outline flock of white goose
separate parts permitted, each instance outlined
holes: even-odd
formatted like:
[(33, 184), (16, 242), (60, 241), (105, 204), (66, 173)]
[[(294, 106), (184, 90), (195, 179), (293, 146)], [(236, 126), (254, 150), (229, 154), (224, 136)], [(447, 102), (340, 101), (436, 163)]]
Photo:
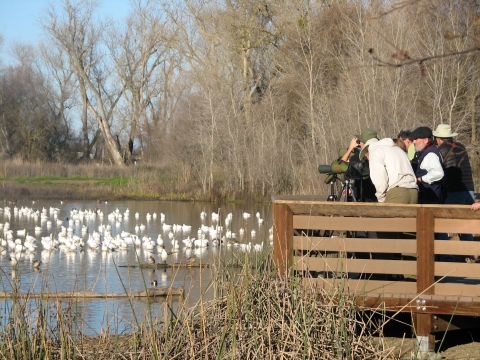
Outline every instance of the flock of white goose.
[[(254, 244), (247, 240), (254, 240), (256, 236), (256, 230), (251, 230), (248, 235), (243, 228), (239, 228), (238, 235), (230, 230), (234, 214), (230, 213), (224, 218), (224, 225), (221, 225), (221, 220), (218, 214), (214, 212), (210, 215), (212, 226), (202, 225), (193, 236), (192, 231), (192, 226), (183, 224), (165, 224), (165, 215), (161, 212), (160, 217), (163, 233), (158, 234), (157, 238), (146, 235), (142, 235), (145, 225), (136, 225), (132, 232), (122, 231), (116, 235), (112, 235), (112, 227), (121, 227), (122, 220), (130, 218), (130, 213), (128, 209), (122, 213), (118, 208), (106, 216), (108, 224), (99, 225), (97, 229), (89, 229), (87, 225), (90, 220), (99, 220), (103, 223), (104, 215), (101, 210), (82, 210), (72, 209), (65, 221), (59, 218), (60, 209), (51, 207), (40, 210), (27, 207), (14, 208), (6, 207), (0, 209), (0, 213), (6, 221), (0, 224), (0, 235), (3, 230), (3, 237), (0, 237), (0, 251), (9, 253), (12, 266), (16, 266), (22, 254), (27, 253), (34, 254), (39, 246), (41, 250), (52, 251), (64, 251), (73, 252), (87, 250), (108, 252), (133, 248), (142, 248), (145, 253), (157, 254), (157, 260), (152, 256), (148, 257), (149, 262), (161, 261), (166, 264), (169, 255), (182, 249), (186, 252), (188, 260), (191, 249), (222, 245), (237, 247), (244, 251), (259, 251), (263, 249), (263, 242)], [(36, 223), (46, 224), (48, 231), (55, 221), (57, 231), (47, 236), (40, 236), (43, 226), (35, 226), (35, 234), (40, 240), (28, 233), (25, 229), (11, 230), (9, 220), (12, 215), (22, 217), (32, 217)], [(147, 213), (145, 217), (147, 222), (157, 219), (158, 215)], [(256, 219), (260, 231), (263, 225), (263, 220), (257, 211)], [(32, 264), (35, 269), (41, 266), (41, 260), (35, 260)], [(74, 234), (74, 226), (81, 227), (81, 235)], [(203, 223), (209, 214), (205, 212), (201, 212), (200, 216)], [(248, 220), (252, 215), (246, 212), (242, 214), (244, 220)], [(269, 244), (273, 242), (272, 227), (269, 231)], [(133, 215), (138, 221), (141, 215), (137, 212)]]

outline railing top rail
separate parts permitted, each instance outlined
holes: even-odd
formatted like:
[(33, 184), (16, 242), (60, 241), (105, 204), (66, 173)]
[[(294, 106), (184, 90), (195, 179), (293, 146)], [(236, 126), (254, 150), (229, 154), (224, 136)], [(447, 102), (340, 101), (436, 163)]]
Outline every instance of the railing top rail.
[(430, 209), (434, 218), (465, 219), (480, 219), (480, 212), (472, 211), (468, 205), (424, 204), (401, 204), (346, 202), (332, 202), (324, 201), (324, 196), (312, 195), (285, 195), (283, 196), (272, 196), (272, 202), (275, 204), (284, 204), (288, 206), (294, 215), (305, 215), (320, 216), (324, 215), (343, 216), (384, 217), (416, 217), (418, 208), (426, 208)]

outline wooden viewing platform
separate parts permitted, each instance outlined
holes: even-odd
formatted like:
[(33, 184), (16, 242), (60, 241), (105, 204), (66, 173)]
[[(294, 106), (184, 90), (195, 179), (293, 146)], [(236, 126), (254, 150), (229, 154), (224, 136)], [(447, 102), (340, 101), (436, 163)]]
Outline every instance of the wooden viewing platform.
[[(375, 203), (329, 202), (319, 196), (273, 196), (274, 259), (280, 274), (291, 272), (305, 277), (304, 285), (330, 289), (341, 287), (356, 296), (357, 306), (396, 312), (409, 312), (414, 314), (415, 331), (421, 352), (432, 350), (435, 346), (433, 332), (462, 327), (461, 321), (448, 323), (450, 319), (442, 320), (442, 315), (480, 316), (480, 263), (466, 263), (464, 256), (480, 256), (480, 242), (475, 241), (443, 240), (434, 240), (434, 233), (445, 233), (454, 234), (467, 233), (480, 234), (480, 212), (474, 212), (466, 205), (406, 205)], [(438, 262), (434, 258), (444, 254), (456, 256), (457, 262)], [(400, 274), (404, 276), (404, 281), (389, 281), (386, 274)], [(401, 253), (403, 258), (395, 260), (385, 254)], [(395, 232), (401, 233), (401, 239), (395, 238)], [(371, 233), (377, 234), (378, 238), (372, 238)], [(474, 321), (475, 325), (480, 326), (480, 321)]]

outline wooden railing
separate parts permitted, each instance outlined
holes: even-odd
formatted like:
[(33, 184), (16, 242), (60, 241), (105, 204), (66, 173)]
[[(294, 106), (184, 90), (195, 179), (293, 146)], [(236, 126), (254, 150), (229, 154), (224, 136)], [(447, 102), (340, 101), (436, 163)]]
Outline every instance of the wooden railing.
[[(480, 256), (480, 242), (475, 241), (443, 240), (434, 240), (434, 233), (457, 234), (461, 233), (480, 234), (480, 212), (473, 212), (469, 206), (453, 205), (407, 205), (368, 203), (327, 202), (316, 196), (273, 196), (274, 243), (274, 256), (279, 274), (289, 273), (306, 277), (308, 286), (322, 287), (327, 290), (339, 286), (356, 295), (358, 306), (374, 308), (380, 307), (385, 310), (410, 312), (416, 315), (416, 333), (423, 343), (422, 347), (431, 349), (434, 345), (432, 331), (445, 329), (434, 322), (433, 314), (447, 314), (480, 316), (480, 263), (466, 263), (464, 256)], [(444, 255), (456, 256), (456, 262), (434, 261)], [(391, 259), (393, 253), (402, 255), (401, 259)], [(396, 275), (403, 275), (403, 281), (396, 281)]]

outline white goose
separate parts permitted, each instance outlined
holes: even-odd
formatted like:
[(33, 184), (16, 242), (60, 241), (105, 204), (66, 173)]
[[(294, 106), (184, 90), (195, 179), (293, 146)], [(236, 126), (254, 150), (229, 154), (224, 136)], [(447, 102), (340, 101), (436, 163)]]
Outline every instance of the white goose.
[(209, 246), (209, 240), (205, 238), (201, 238), (193, 241), (195, 247), (200, 248), (204, 248), (208, 246)]
[(162, 249), (162, 251), (160, 255), (162, 260), (164, 263), (165, 265), (166, 263), (166, 261), (168, 257), (168, 254), (165, 249)]
[(157, 240), (157, 244), (158, 246), (162, 246), (164, 245), (164, 241), (161, 235), (162, 234), (159, 234)]
[(17, 236), (25, 236), (26, 232), (26, 229), (22, 229), (24, 230), (17, 230)]
[(179, 248), (179, 244), (178, 240), (174, 239), (171, 241), (172, 245), (172, 250), (175, 252), (177, 252)]
[(182, 240), (183, 243), (185, 248), (188, 249), (193, 247), (193, 240), (195, 239), (190, 239), (189, 235), (187, 238)]
[(25, 247), (22, 243), (21, 239), (16, 239), (15, 242), (15, 252), (22, 252), (24, 249), (25, 251)]

